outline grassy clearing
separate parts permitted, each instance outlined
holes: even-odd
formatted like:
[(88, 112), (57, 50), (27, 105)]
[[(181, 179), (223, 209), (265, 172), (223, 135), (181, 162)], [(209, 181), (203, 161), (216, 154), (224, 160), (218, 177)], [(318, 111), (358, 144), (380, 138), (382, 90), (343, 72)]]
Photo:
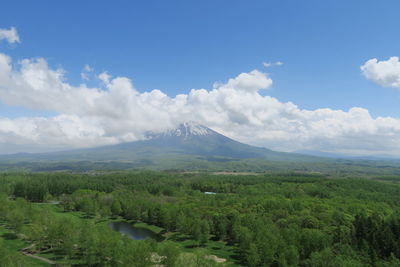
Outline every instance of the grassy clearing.
[(177, 233), (168, 233), (163, 236), (167, 237), (165, 242), (172, 242), (186, 252), (189, 253), (196, 251), (202, 252), (203, 254), (210, 255), (215, 255), (220, 258), (226, 259), (228, 261), (222, 265), (225, 266), (237, 266), (239, 265), (235, 259), (237, 254), (236, 249), (232, 246), (227, 245), (225, 242), (219, 241), (208, 240), (208, 242), (203, 245), (199, 246), (198, 242), (190, 238), (189, 236)]
[(164, 231), (164, 228), (159, 227), (154, 225), (150, 225), (146, 223), (140, 222), (133, 224), (134, 227), (143, 228), (147, 229), (157, 234), (159, 234)]
[[(0, 224), (0, 239), (2, 239), (2, 243), (4, 247), (11, 251), (18, 251), (30, 245), (28, 243), (18, 238), (12, 231), (8, 230), (6, 226), (4, 224)], [(51, 266), (51, 265), (36, 259), (28, 257), (25, 257), (25, 259), (27, 266), (36, 267)]]
[[(236, 252), (234, 247), (228, 245), (224, 242), (210, 240), (205, 244), (201, 246), (195, 241), (189, 238), (189, 236), (180, 234), (175, 232), (168, 232), (163, 234), (165, 238), (164, 242), (169, 242), (174, 244), (180, 248), (186, 254), (191, 254), (196, 252), (200, 252), (205, 255), (215, 255), (220, 258), (226, 259), (227, 262), (218, 264), (222, 266), (238, 266), (235, 259)], [(103, 218), (95, 217), (88, 217), (82, 212), (64, 212), (58, 205), (37, 205), (39, 208), (48, 209), (55, 214), (59, 218), (79, 221), (86, 220), (94, 221), (98, 224), (102, 224), (107, 225), (111, 222), (116, 221), (127, 221), (121, 217), (107, 217)], [(60, 264), (80, 264), (80, 259), (66, 260), (62, 254), (55, 251), (50, 251), (48, 252), (40, 253), (39, 256), (55, 261)], [(128, 221), (136, 227), (147, 229), (157, 234), (162, 234), (166, 229), (156, 226), (141, 222)], [(27, 246), (26, 244), (20, 245), (11, 249), (16, 250)], [(36, 265), (39, 266), (50, 266), (48, 265)]]
[(55, 250), (51, 250), (53, 251), (44, 252), (39, 254), (36, 254), (41, 257), (49, 259), (49, 260), (57, 262), (57, 266), (69, 266), (74, 265), (81, 266), (85, 263), (80, 259), (75, 257), (76, 258), (70, 259), (66, 259), (66, 256), (62, 253), (59, 252)]

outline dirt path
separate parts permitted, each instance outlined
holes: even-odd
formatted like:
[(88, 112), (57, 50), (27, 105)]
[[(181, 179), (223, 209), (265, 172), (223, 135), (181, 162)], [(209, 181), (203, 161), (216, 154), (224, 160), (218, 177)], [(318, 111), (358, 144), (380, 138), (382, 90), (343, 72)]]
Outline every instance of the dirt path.
[(21, 251), (23, 255), (40, 260), (41, 261), (47, 263), (51, 265), (56, 265), (56, 262), (53, 261), (46, 258), (41, 257), (28, 252), (29, 250), (35, 246), (35, 244), (32, 244), (27, 247), (22, 249)]
[[(53, 261), (46, 258), (41, 257), (27, 252), (28, 251), (36, 245), (32, 243), (29, 246), (22, 249), (21, 248), (21, 253), (26, 256), (37, 259), (43, 262), (47, 263), (51, 265), (56, 265), (56, 262)], [(15, 233), (14, 231), (10, 230), (10, 233)]]
[(51, 265), (55, 265), (57, 263), (55, 262), (50, 260), (46, 258), (45, 258), (35, 255), (25, 252), (21, 252), (26, 256), (31, 257), (39, 260), (43, 262), (47, 263)]

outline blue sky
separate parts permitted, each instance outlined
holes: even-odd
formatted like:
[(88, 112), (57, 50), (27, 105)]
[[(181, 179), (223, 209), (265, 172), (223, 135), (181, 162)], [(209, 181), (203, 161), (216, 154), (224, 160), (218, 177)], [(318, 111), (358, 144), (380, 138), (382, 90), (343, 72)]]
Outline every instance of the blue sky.
[(209, 88), (214, 81), (222, 81), (239, 73), (257, 68), (262, 69), (261, 62), (266, 61), (283, 61), (285, 66), (268, 69), (275, 82), (270, 94), (284, 101), (293, 101), (301, 107), (311, 109), (325, 107), (347, 109), (353, 106), (366, 107), (375, 116), (400, 116), (398, 106), (400, 95), (398, 91), (391, 89), (382, 89), (363, 78), (358, 67), (369, 58), (385, 59), (398, 54), (400, 37), (397, 33), (400, 26), (398, 15), (399, 1), (386, 1), (379, 3), (375, 1), (217, 1), (19, 1), (2, 1), (1, 23), (3, 27), (16, 26), (23, 42), (13, 49), (1, 49), (16, 58), (45, 57), (53, 67), (61, 66), (68, 72), (67, 77), (75, 83), (79, 83), (79, 74), (84, 65), (88, 64), (98, 70), (108, 70), (110, 74), (126, 76), (132, 78), (135, 85), (141, 91), (158, 88), (172, 96), (192, 88)]
[[(360, 66), (370, 59), (386, 60), (393, 56), (399, 56), (400, 1), (285, 1), (238, 1), (234, 0), (188, 1), (34, 1), (4, 0), (1, 4), (0, 28), (16, 27), (21, 40), (18, 44), (0, 43), (0, 52), (10, 56), (15, 64), (25, 58), (44, 58), (52, 69), (62, 68), (66, 71), (65, 78), (69, 84), (77, 86), (84, 81), (89, 86), (99, 86), (99, 80), (81, 81), (81, 71), (87, 63), (98, 73), (106, 71), (113, 76), (122, 76), (132, 79), (134, 87), (140, 92), (159, 89), (170, 97), (180, 94), (187, 94), (191, 88), (211, 89), (214, 82), (225, 82), (241, 73), (256, 69), (267, 74), (273, 81), (273, 85), (259, 94), (272, 96), (282, 102), (291, 101), (301, 109), (313, 110), (323, 108), (347, 111), (355, 106), (367, 109), (374, 119), (378, 116), (400, 118), (400, 89), (381, 86), (361, 75)], [(8, 118), (50, 116), (61, 112), (52, 110), (42, 110), (0, 101), (0, 116)], [(284, 62), (282, 66), (263, 67), (262, 62)]]

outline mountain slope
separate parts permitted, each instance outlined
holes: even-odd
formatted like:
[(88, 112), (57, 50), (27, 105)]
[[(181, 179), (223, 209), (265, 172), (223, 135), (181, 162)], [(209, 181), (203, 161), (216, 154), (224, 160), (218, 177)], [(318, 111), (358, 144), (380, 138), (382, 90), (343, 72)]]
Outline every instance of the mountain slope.
[(325, 160), (323, 158), (291, 153), (277, 152), (264, 148), (256, 147), (238, 142), (216, 132), (211, 129), (201, 125), (193, 123), (185, 123), (174, 129), (159, 133), (148, 132), (145, 140), (92, 148), (50, 153), (30, 154), (26, 153), (22, 154), (6, 155), (0, 156), (0, 161), (6, 161), (15, 163), (22, 162), (75, 162), (120, 162), (117, 164), (131, 164), (130, 167), (144, 167), (166, 169), (174, 168), (185, 169), (190, 169), (195, 168), (199, 169), (206, 168), (210, 164), (217, 164), (222, 165), (228, 162), (243, 162), (244, 160), (281, 161), (312, 162)]

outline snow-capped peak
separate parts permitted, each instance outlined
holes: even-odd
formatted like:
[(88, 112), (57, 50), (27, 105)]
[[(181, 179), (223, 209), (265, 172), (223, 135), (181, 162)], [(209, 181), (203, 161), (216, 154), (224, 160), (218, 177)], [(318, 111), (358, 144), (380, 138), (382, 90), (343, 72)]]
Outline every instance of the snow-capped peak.
[(186, 123), (182, 123), (179, 127), (174, 130), (172, 130), (177, 136), (182, 135), (186, 136), (193, 135), (199, 135), (197, 136), (203, 135), (207, 135), (212, 133), (212, 131), (208, 128), (202, 125), (192, 122), (184, 122)]
[(200, 136), (210, 135), (214, 133), (212, 130), (207, 127), (194, 122), (186, 122), (181, 124), (178, 127), (173, 129), (167, 130), (161, 133), (150, 133), (149, 132), (148, 137), (152, 138), (161, 137), (172, 137), (174, 136), (179, 137)]

